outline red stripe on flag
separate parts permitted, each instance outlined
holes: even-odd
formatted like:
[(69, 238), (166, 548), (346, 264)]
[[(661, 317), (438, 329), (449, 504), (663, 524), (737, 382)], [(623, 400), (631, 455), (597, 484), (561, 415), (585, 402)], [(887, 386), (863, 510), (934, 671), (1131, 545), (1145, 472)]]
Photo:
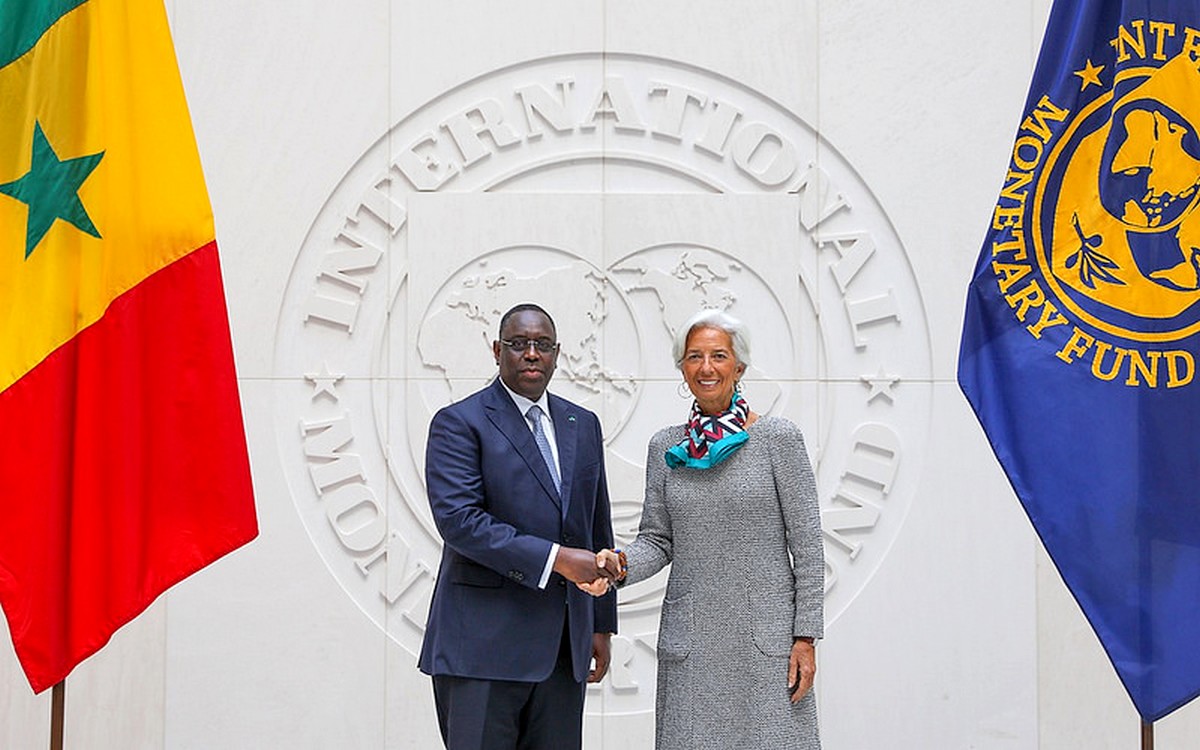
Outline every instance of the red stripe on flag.
[(211, 243), (159, 271), (116, 300), (102, 319), (53, 353), (0, 396), (0, 478), (0, 598), (19, 659), (36, 693), (62, 680), (78, 662), (100, 649), (117, 629), (139, 614), (170, 586), (257, 536), (251, 479), (216, 244)]

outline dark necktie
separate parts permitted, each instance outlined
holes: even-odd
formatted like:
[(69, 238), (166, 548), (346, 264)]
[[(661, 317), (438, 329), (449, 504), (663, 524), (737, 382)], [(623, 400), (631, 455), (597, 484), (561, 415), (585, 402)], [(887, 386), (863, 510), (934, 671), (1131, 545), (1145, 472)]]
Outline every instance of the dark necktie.
[(560, 478), (549, 442), (541, 422), (542, 411), (539, 406), (535, 404), (526, 412), (526, 418), (530, 421), (533, 431), (534, 439), (552, 477), (556, 490), (560, 490)]

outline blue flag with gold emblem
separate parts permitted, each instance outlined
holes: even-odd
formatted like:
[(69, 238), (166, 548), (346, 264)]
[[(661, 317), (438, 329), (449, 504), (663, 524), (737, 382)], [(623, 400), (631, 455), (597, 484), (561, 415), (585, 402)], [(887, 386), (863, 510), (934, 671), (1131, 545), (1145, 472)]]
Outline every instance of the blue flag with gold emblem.
[(1005, 177), (968, 292), (957, 377), (1000, 462), (1051, 558), (1094, 629), (1140, 715), (1152, 722), (1200, 695), (1200, 382), (1196, 369), (1200, 331), (1200, 0), (1055, 0)]

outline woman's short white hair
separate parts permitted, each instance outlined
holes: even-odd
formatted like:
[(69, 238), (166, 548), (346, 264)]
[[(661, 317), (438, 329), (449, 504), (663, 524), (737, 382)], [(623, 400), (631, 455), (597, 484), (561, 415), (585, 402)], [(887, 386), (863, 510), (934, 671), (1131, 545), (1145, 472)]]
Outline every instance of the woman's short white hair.
[(688, 337), (693, 330), (700, 328), (711, 328), (723, 331), (729, 335), (737, 362), (747, 367), (750, 367), (750, 345), (749, 334), (744, 324), (737, 318), (720, 309), (701, 309), (677, 329), (673, 343), (672, 354), (676, 367), (681, 368)]

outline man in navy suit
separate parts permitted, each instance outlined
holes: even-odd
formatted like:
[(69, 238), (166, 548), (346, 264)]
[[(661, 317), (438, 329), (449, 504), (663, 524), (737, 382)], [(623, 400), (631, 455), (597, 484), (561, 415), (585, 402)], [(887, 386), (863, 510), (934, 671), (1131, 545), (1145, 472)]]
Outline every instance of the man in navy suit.
[(608, 670), (611, 634), (616, 631), (615, 591), (595, 599), (574, 585), (612, 575), (596, 566), (596, 551), (613, 545), (600, 424), (593, 412), (546, 392), (559, 350), (554, 322), (541, 307), (523, 303), (504, 313), (493, 349), (500, 376), (486, 388), (437, 412), (430, 425), (426, 458), (426, 482), (432, 513), (445, 543), (418, 666), (432, 677), (440, 730), (449, 750), (556, 750), (580, 747), (586, 682), (598, 682)]

